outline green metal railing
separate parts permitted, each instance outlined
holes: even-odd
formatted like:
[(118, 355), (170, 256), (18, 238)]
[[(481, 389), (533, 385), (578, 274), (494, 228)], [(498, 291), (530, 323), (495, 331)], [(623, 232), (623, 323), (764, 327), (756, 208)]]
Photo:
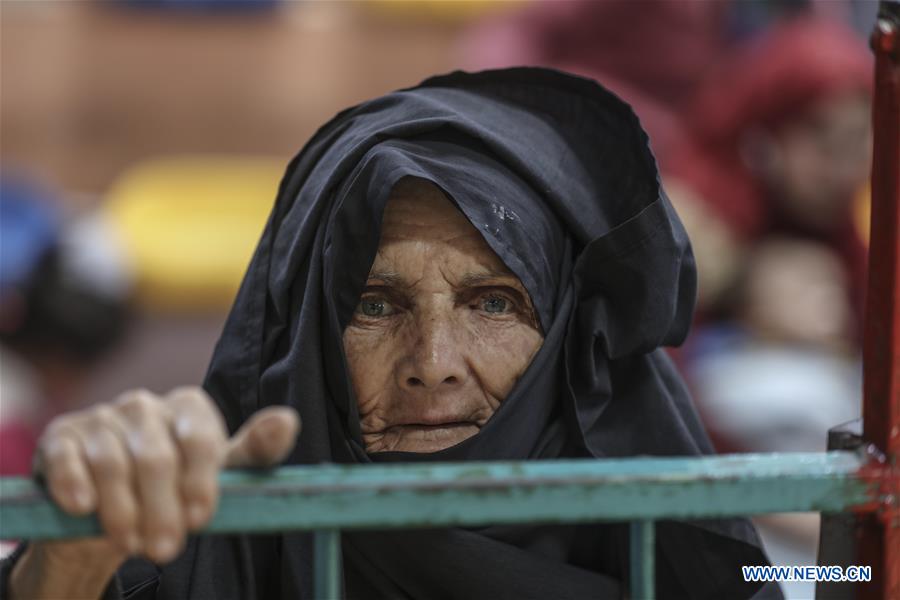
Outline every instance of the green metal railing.
[[(466, 526), (512, 523), (567, 523), (609, 521), (631, 521), (631, 597), (653, 598), (654, 521), (669, 518), (687, 519), (798, 511), (842, 512), (855, 509), (870, 510), (884, 501), (877, 479), (859, 477), (869, 461), (863, 453), (836, 451), (827, 453), (730, 455), (690, 458), (641, 458), (556, 461), (381, 465), (330, 465), (285, 467), (265, 473), (232, 470), (221, 475), (222, 499), (206, 533), (315, 531), (315, 589), (317, 598), (338, 598), (341, 589), (340, 530)], [(95, 517), (72, 517), (60, 511), (33, 480), (22, 478), (0, 479), (0, 537), (19, 539), (72, 538), (100, 533)]]

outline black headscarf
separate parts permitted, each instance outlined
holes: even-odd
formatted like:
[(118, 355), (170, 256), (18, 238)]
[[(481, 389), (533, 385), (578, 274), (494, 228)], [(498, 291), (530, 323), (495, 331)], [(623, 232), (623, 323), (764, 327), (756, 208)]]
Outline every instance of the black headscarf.
[[(709, 454), (712, 450), (683, 385), (660, 346), (681, 343), (690, 324), (697, 278), (687, 236), (660, 186), (657, 168), (639, 121), (627, 105), (592, 81), (545, 69), (521, 68), (472, 74), (456, 72), (348, 109), (323, 126), (289, 166), (274, 208), (213, 357), (205, 385), (219, 405), (232, 432), (260, 407), (285, 404), (298, 409), (304, 428), (289, 463), (522, 459)], [(366, 454), (342, 345), (342, 333), (357, 304), (378, 245), (383, 209), (394, 184), (410, 175), (433, 182), (454, 202), (531, 294), (545, 339), (531, 364), (489, 422), (475, 436), (440, 452)], [(567, 526), (518, 526), (382, 532), (344, 532), (342, 542), (347, 595), (356, 598), (560, 598), (621, 597), (627, 585), (627, 524), (587, 524)], [(278, 536), (203, 537), (193, 541), (184, 555), (161, 573), (158, 595), (203, 598), (310, 598), (312, 589), (311, 538), (307, 533)], [(740, 564), (766, 564), (753, 529), (744, 519), (687, 523), (661, 522), (657, 534), (657, 582), (662, 597), (735, 598), (750, 596), (759, 585), (742, 582)]]

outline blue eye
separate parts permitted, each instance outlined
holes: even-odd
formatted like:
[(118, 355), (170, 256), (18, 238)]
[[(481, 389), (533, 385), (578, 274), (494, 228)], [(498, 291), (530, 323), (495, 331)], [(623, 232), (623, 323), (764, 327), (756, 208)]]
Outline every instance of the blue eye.
[(500, 297), (488, 297), (483, 301), (482, 306), (485, 312), (497, 314), (507, 312), (509, 302), (505, 299)]
[(380, 316), (384, 311), (384, 304), (380, 302), (374, 301), (363, 301), (360, 305), (360, 311), (367, 316)]
[(388, 316), (394, 313), (393, 305), (380, 298), (363, 298), (357, 308), (357, 312), (368, 317), (381, 317)]

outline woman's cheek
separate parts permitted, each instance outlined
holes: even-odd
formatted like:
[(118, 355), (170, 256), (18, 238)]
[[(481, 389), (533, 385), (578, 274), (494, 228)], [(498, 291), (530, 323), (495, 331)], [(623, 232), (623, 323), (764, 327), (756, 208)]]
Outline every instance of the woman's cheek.
[(479, 323), (470, 329), (471, 364), (479, 379), (491, 394), (501, 400), (505, 398), (530, 364), (533, 357), (542, 344), (543, 338), (539, 332), (529, 325), (519, 322), (488, 322)]
[(358, 400), (361, 403), (378, 391), (384, 389), (390, 378), (392, 363), (390, 356), (393, 349), (390, 332), (387, 328), (350, 325), (345, 331), (343, 337), (343, 342), (352, 384)]

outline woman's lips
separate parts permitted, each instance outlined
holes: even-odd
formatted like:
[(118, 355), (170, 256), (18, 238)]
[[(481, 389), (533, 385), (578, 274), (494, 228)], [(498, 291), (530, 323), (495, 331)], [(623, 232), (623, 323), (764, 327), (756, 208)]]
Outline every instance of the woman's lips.
[(478, 427), (477, 423), (469, 421), (449, 421), (451, 422), (433, 423), (413, 423), (399, 424), (389, 427), (386, 431), (393, 429), (400, 429), (425, 431), (448, 430), (471, 427)]
[(368, 443), (377, 447), (377, 451), (401, 451), (419, 453), (433, 452), (445, 449), (463, 441), (477, 434), (480, 429), (479, 423), (472, 421), (447, 421), (436, 423), (412, 423), (398, 424), (385, 428), (377, 433), (363, 433), (376, 441)]

